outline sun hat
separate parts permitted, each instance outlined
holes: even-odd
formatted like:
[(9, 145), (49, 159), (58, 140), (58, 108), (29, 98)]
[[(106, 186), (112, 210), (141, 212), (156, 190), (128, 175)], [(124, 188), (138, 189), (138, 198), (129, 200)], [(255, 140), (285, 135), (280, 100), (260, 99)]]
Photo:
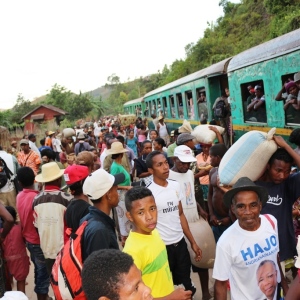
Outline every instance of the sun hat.
[(294, 75), (294, 82), (300, 81), (300, 72), (296, 73)]
[(111, 188), (113, 186), (115, 186), (121, 183), (125, 180), (125, 176), (123, 173), (115, 174), (117, 175), (112, 175), (107, 172), (103, 169), (98, 169), (89, 175), (86, 179), (83, 185), (83, 193), (88, 196), (88, 197), (91, 201), (96, 200), (97, 200), (107, 193)]
[(48, 131), (48, 134), (49, 136), (54, 134), (56, 132), (52, 131)]
[(223, 201), (226, 207), (230, 208), (231, 206), (233, 197), (239, 192), (244, 191), (253, 191), (257, 193), (263, 206), (267, 201), (268, 199), (268, 192), (264, 187), (258, 186), (252, 181), (247, 177), (242, 177), (237, 180), (237, 181), (233, 186), (233, 188), (225, 193), (223, 197)]
[(285, 88), (287, 92), (288, 93), (289, 93), (289, 89), (292, 87), (296, 86), (297, 87), (296, 83), (293, 81), (291, 81), (285, 84)]
[(42, 165), (42, 170), (41, 174), (37, 175), (34, 179), (38, 182), (50, 182), (55, 180), (59, 178), (63, 175), (64, 171), (63, 169), (60, 169), (56, 162), (51, 162)]
[(158, 120), (160, 120), (164, 119), (164, 115), (163, 117), (162, 115), (158, 117)]
[(196, 139), (195, 138), (195, 137), (189, 133), (182, 133), (178, 136), (177, 141), (177, 145), (181, 145), (188, 141)]
[(117, 154), (128, 152), (128, 150), (124, 148), (122, 143), (120, 142), (113, 142), (111, 145), (111, 149), (107, 150), (106, 152), (108, 155)]
[(29, 144), (29, 140), (25, 139), (21, 139), (20, 141), (20, 145), (25, 144)]
[(66, 182), (67, 185), (71, 185), (86, 178), (89, 174), (89, 170), (87, 166), (77, 165), (69, 165), (64, 171), (64, 178)]
[(188, 162), (193, 162), (197, 161), (195, 157), (194, 158), (192, 150), (187, 146), (185, 145), (179, 145), (181, 146), (177, 146), (174, 151), (174, 157), (178, 157), (178, 158), (181, 162), (190, 163)]
[(86, 137), (84, 133), (85, 132), (80, 132), (77, 137), (77, 139), (85, 139)]

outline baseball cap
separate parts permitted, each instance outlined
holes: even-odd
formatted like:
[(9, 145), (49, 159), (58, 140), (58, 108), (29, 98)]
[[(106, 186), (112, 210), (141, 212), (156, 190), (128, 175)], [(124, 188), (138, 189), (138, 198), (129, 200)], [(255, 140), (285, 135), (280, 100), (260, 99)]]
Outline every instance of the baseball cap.
[(178, 157), (178, 158), (181, 162), (190, 163), (188, 162), (193, 162), (197, 161), (195, 157), (194, 158), (192, 150), (187, 146), (185, 145), (179, 145), (181, 146), (177, 146), (174, 151), (174, 157)]
[(26, 139), (21, 139), (20, 141), (20, 145), (25, 144), (29, 144), (29, 141)]
[(195, 137), (189, 133), (182, 133), (178, 136), (177, 141), (177, 145), (181, 145), (186, 142), (191, 140), (195, 139)]
[(89, 170), (87, 166), (77, 165), (69, 165), (64, 171), (64, 178), (67, 184), (67, 185), (71, 185), (86, 178), (89, 174)]
[(103, 169), (98, 169), (87, 177), (83, 185), (83, 193), (88, 196), (88, 197), (91, 201), (96, 200), (97, 200), (107, 193), (111, 188), (113, 186), (115, 186), (121, 183), (125, 180), (125, 176), (123, 173), (115, 174), (117, 175), (112, 175), (107, 172)]

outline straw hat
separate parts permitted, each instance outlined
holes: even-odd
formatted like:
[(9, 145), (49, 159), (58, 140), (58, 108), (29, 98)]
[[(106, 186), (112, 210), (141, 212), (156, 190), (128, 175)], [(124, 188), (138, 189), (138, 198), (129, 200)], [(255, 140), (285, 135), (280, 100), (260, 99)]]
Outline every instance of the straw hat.
[(60, 169), (56, 162), (52, 162), (42, 165), (42, 170), (41, 174), (37, 175), (34, 179), (38, 182), (50, 182), (55, 180), (59, 178), (63, 175), (64, 171), (63, 169)]
[(128, 152), (128, 150), (124, 148), (122, 143), (120, 142), (114, 142), (113, 144), (112, 142), (111, 149), (107, 150), (107, 154), (109, 155), (114, 154), (118, 154)]

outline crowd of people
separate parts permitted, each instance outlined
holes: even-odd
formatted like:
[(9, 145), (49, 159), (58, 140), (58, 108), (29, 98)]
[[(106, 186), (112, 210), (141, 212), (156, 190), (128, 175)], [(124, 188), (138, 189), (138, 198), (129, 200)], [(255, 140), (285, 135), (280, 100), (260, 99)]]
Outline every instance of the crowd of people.
[[(197, 289), (191, 279), (191, 270), (199, 275), (202, 294), (202, 299), (227, 299), (228, 288), (233, 299), (281, 299), (283, 293), (289, 299), (299, 299), (299, 289), (294, 283), (289, 293), (284, 271), (291, 270), (297, 284), (300, 278), (294, 263), (297, 239), (300, 229), (300, 173), (296, 171), (300, 166), (300, 129), (295, 129), (290, 136), (290, 142), (298, 146), (294, 151), (282, 137), (273, 137), (279, 149), (272, 155), (261, 178), (254, 183), (248, 178), (240, 178), (231, 189), (221, 186), (218, 179), (218, 167), (227, 150), (223, 137), (213, 125), (208, 128), (216, 134), (216, 143), (209, 144), (197, 143), (193, 135), (175, 130), (170, 133), (162, 115), (153, 116), (153, 124), (148, 127), (147, 120), (137, 119), (135, 123), (124, 126), (117, 118), (108, 117), (82, 127), (69, 128), (62, 131), (47, 131), (37, 147), (35, 133), (24, 136), (19, 143), (12, 141), (10, 152), (0, 149), (0, 156), (9, 170), (14, 174), (0, 189), (0, 214), (2, 222), (0, 240), (6, 265), (5, 291), (11, 289), (12, 277), (17, 283), (17, 290), (24, 293), (31, 260), (34, 267), (34, 289), (38, 300), (49, 300), (50, 276), (56, 257), (70, 236), (86, 221), (82, 241), (82, 256), (83, 260), (82, 283), (87, 299), (144, 299), (161, 298), (177, 300), (193, 298)], [(203, 246), (190, 226), (201, 218), (209, 222), (216, 244), (216, 257), (213, 270), (214, 290), (209, 289), (209, 276), (208, 267), (200, 268), (197, 264), (202, 258), (205, 251), (215, 251)], [(194, 253), (192, 261), (188, 247)]]

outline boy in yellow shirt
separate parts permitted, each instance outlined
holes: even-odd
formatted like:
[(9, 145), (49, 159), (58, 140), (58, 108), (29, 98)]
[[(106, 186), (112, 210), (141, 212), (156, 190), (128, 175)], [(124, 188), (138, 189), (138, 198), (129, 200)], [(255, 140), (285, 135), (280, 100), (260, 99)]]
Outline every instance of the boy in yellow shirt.
[(145, 284), (152, 289), (152, 296), (156, 299), (163, 298), (166, 300), (186, 300), (191, 299), (192, 293), (181, 288), (174, 290), (174, 287), (168, 261), (167, 251), (165, 245), (160, 236), (156, 228), (157, 218), (157, 210), (154, 198), (151, 191), (145, 187), (138, 186), (131, 189), (125, 194), (125, 203), (127, 211), (126, 216), (134, 225), (134, 229), (132, 229), (127, 239), (123, 251), (129, 254), (133, 257), (135, 265), (142, 271), (142, 278)]

